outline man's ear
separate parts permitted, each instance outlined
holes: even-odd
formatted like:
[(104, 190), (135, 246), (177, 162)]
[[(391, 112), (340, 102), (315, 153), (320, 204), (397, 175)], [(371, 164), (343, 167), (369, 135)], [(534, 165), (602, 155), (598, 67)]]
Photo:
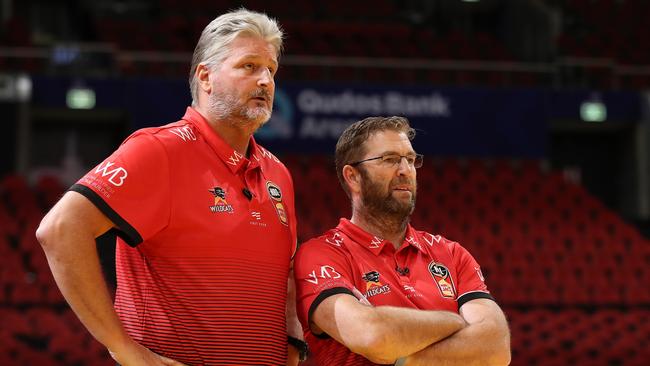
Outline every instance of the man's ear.
[(200, 89), (209, 94), (212, 88), (210, 82), (210, 72), (208, 68), (205, 64), (201, 63), (197, 66), (195, 73), (196, 78), (198, 82), (199, 89)]
[(349, 165), (345, 165), (342, 170), (342, 175), (345, 181), (349, 188), (350, 192), (359, 193), (361, 190), (361, 176), (358, 170)]

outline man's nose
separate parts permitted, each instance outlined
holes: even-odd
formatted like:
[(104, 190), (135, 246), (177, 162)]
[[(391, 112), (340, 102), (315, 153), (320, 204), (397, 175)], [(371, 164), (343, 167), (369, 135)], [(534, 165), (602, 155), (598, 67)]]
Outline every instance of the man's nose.
[(262, 70), (258, 79), (258, 85), (262, 87), (267, 87), (271, 84), (273, 83), (273, 77), (269, 69), (265, 68), (262, 68)]
[(403, 156), (402, 156), (398, 164), (398, 175), (411, 175), (414, 170), (412, 166), (413, 165), (410, 165), (407, 159), (407, 157)]

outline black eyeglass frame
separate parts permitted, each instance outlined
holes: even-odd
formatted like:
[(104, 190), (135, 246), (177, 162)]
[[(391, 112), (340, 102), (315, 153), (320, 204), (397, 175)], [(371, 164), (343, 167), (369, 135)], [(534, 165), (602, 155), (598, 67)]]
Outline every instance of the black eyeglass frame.
[[(402, 158), (404, 158), (408, 159), (411, 155), (386, 154), (381, 156), (366, 159), (346, 164), (352, 166), (354, 166), (353, 167), (362, 163), (375, 160), (382, 159), (386, 156), (392, 156), (390, 155), (398, 156), (400, 157), (400, 161), (396, 165), (397, 167), (400, 163), (401, 165)], [(415, 154), (415, 158), (413, 166), (415, 169), (419, 169), (423, 164), (423, 154)], [(407, 164), (408, 164), (408, 160), (407, 159)], [(419, 160), (419, 165), (418, 163)]]

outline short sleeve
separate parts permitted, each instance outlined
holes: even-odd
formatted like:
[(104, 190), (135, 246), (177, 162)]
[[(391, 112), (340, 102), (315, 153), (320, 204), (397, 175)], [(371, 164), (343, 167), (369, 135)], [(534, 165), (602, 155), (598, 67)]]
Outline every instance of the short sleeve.
[(166, 151), (160, 142), (152, 135), (137, 133), (128, 139), (110, 156), (90, 171), (69, 189), (84, 195), (116, 225), (118, 234), (129, 245), (134, 246), (151, 237), (161, 230), (168, 224), (170, 213), (170, 187), (169, 162)]
[(340, 293), (345, 293), (355, 296), (355, 289), (353, 283), (352, 269), (343, 251), (337, 247), (319, 239), (315, 239), (300, 246), (296, 255), (294, 266), (294, 271), (297, 293), (297, 307), (299, 319), (305, 328), (309, 328), (312, 313), (323, 300), (330, 296)]
[(479, 298), (486, 298), (494, 300), (490, 294), (480, 267), (478, 263), (468, 251), (458, 243), (453, 243), (453, 248), (452, 250), (454, 265), (457, 271), (457, 285), (458, 295), (457, 300), (459, 308), (468, 301)]

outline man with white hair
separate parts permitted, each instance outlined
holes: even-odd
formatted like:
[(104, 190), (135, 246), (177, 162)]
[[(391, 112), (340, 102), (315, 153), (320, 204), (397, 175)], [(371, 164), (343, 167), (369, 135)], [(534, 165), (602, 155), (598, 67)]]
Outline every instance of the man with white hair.
[[(274, 93), (274, 79), (282, 46), (282, 32), (274, 20), (263, 14), (240, 9), (218, 17), (204, 29), (194, 52), (190, 75), (190, 85), (193, 102), (180, 121), (163, 126), (136, 131), (110, 156), (78, 181), (43, 219), (37, 233), (59, 288), (78, 317), (97, 340), (107, 347), (112, 357), (121, 365), (249, 365), (253, 364), (280, 365), (297, 363), (298, 350), (305, 351), (295, 313), (295, 299), (287, 291), (291, 288), (290, 263), (296, 247), (296, 225), (293, 184), (288, 170), (275, 156), (257, 144), (252, 134), (271, 117)], [(94, 239), (110, 230), (117, 234), (116, 255), (117, 289), (114, 308), (103, 278)]]

